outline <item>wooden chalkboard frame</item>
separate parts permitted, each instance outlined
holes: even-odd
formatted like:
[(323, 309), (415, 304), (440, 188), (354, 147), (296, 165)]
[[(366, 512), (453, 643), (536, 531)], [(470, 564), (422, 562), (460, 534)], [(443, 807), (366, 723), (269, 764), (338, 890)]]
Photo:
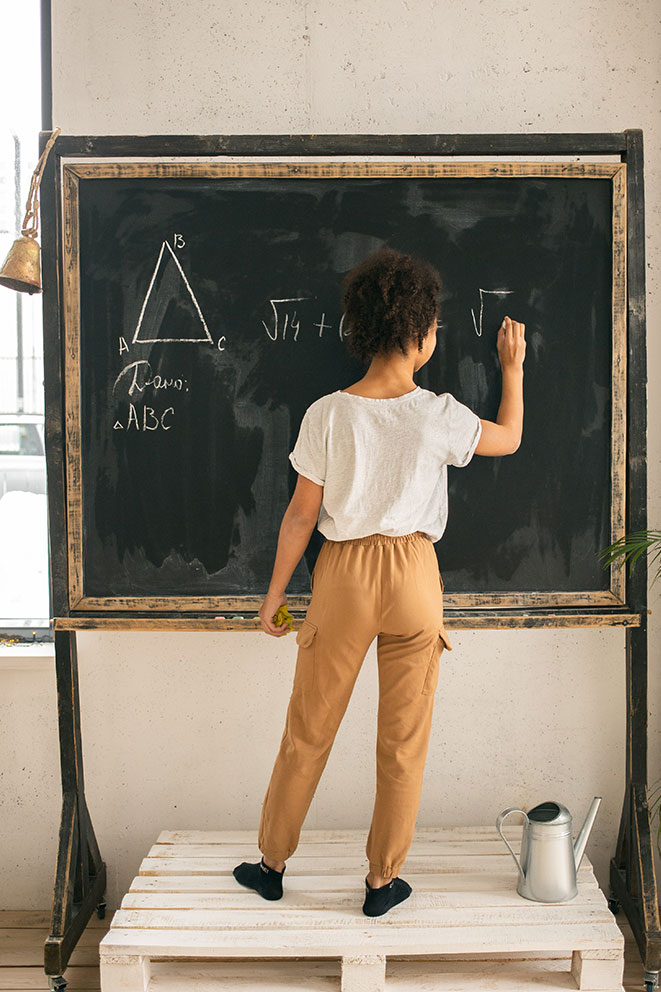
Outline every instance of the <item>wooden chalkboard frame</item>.
[[(61, 988), (68, 961), (93, 912), (105, 916), (106, 868), (95, 836), (85, 796), (78, 677), (76, 629), (262, 630), (254, 619), (215, 620), (207, 614), (194, 615), (89, 611), (85, 616), (72, 613), (68, 585), (69, 547), (67, 528), (65, 445), (69, 428), (64, 404), (63, 274), (59, 247), (63, 237), (61, 203), (63, 160), (77, 158), (79, 163), (113, 157), (171, 159), (230, 156), (294, 156), (305, 159), (321, 156), (462, 156), (498, 160), (489, 167), (502, 167), (502, 159), (511, 156), (609, 156), (626, 165), (626, 259), (620, 261), (626, 272), (626, 367), (626, 416), (624, 528), (627, 534), (647, 528), (647, 389), (643, 132), (638, 128), (622, 132), (598, 133), (291, 135), (193, 135), (93, 136), (59, 135), (45, 166), (41, 184), (42, 276), (44, 291), (44, 348), (51, 598), (50, 611), (54, 629), (62, 787), (62, 808), (49, 935), (44, 944), (44, 968), (53, 988)], [(647, 621), (648, 560), (644, 556), (628, 575), (622, 568), (626, 608), (543, 611), (494, 607), (445, 619), (452, 628), (619, 626), (626, 628), (626, 748), (624, 797), (616, 850), (610, 862), (610, 904), (614, 912), (621, 905), (632, 928), (651, 989), (661, 969), (661, 934), (647, 780), (648, 662)], [(51, 133), (40, 132), (40, 154), (44, 150)]]
[[(81, 367), (79, 207), (79, 181), (113, 178), (341, 178), (489, 178), (555, 177), (609, 179), (612, 189), (612, 335), (611, 407), (612, 411), (610, 501), (610, 543), (624, 535), (626, 445), (626, 163), (544, 162), (457, 162), (375, 161), (247, 162), (207, 161), (164, 162), (154, 161), (62, 162), (62, 231), (64, 371), (65, 378), (68, 569), (69, 608), (75, 616), (93, 611), (196, 613), (200, 611), (258, 610), (262, 600), (253, 596), (93, 596), (85, 594), (82, 549), (84, 538), (82, 487), (83, 471), (81, 448)], [(625, 580), (621, 568), (610, 567), (609, 589), (564, 592), (534, 591), (518, 593), (446, 593), (444, 604), (446, 609), (473, 612), (482, 609), (611, 609), (625, 606)], [(288, 595), (291, 609), (307, 608), (310, 595)]]

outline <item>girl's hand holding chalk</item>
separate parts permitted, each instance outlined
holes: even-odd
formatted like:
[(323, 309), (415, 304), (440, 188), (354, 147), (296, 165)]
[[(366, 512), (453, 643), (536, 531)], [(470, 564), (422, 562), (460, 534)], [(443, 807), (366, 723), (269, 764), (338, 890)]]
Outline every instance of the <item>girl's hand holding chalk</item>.
[(498, 331), (497, 347), (501, 368), (522, 368), (524, 360), (526, 347), (525, 336), (525, 324), (513, 320), (506, 315)]

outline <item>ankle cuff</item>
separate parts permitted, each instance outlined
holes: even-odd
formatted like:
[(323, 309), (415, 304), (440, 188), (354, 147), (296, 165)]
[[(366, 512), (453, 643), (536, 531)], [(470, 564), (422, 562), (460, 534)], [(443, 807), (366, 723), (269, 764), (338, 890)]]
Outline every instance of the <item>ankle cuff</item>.
[(264, 856), (262, 856), (260, 864), (265, 873), (272, 873), (276, 875), (283, 875), (286, 868), (286, 865), (279, 871), (266, 864), (264, 860)]
[(389, 880), (397, 876), (401, 867), (402, 866), (384, 866), (369, 862), (369, 871), (373, 874), (383, 878)]

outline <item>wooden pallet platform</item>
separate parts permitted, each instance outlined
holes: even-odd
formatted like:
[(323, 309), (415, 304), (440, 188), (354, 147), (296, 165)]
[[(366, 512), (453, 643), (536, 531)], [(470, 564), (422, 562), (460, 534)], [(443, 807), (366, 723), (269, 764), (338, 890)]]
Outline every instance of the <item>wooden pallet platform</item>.
[[(366, 865), (364, 830), (303, 830), (297, 850), (287, 863), (283, 899), (270, 903), (235, 881), (231, 869), (242, 860), (259, 860), (255, 831), (162, 831), (143, 863), (100, 945), (101, 992), (310, 992), (470, 992), (527, 992), (575, 989), (623, 992), (624, 938), (597, 883), (587, 855), (578, 872), (578, 895), (568, 903), (541, 904), (522, 898), (516, 891), (517, 867), (493, 826), (418, 829), (401, 875), (414, 887), (410, 898), (381, 917), (367, 918), (362, 912)], [(511, 825), (506, 834), (517, 855), (520, 849), (521, 827)]]

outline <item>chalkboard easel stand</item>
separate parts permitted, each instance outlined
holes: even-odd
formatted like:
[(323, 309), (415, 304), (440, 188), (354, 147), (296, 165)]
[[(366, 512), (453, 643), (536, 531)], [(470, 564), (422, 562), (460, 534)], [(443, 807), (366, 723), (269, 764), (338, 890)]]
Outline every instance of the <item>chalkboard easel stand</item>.
[[(271, 135), (149, 136), (59, 136), (43, 172), (41, 210), (43, 239), (44, 347), (51, 595), (57, 675), (59, 731), (63, 798), (50, 930), (45, 946), (45, 970), (52, 990), (65, 987), (63, 975), (72, 952), (95, 908), (101, 918), (105, 911), (106, 866), (102, 860), (85, 800), (76, 645), (76, 629), (187, 628), (179, 614), (115, 617), (76, 613), (69, 599), (69, 539), (67, 525), (64, 451), (69, 427), (64, 412), (63, 276), (59, 251), (64, 236), (60, 206), (62, 157), (140, 156), (144, 157), (249, 155), (450, 156), (595, 155), (618, 156), (627, 166), (627, 412), (626, 531), (631, 532), (646, 528), (647, 449), (643, 134), (637, 128), (618, 133), (559, 134)], [(645, 563), (627, 578), (626, 611), (611, 611), (610, 624), (626, 627), (627, 700), (626, 785), (616, 852), (610, 863), (611, 909), (622, 906), (633, 930), (646, 972), (646, 992), (656, 988), (661, 961), (661, 932), (647, 786), (647, 570)], [(604, 625), (608, 618), (584, 615), (582, 620), (558, 614), (551, 618), (513, 618), (521, 626)], [(513, 623), (495, 613), (480, 624), (470, 617), (459, 617), (457, 627), (496, 627)], [(195, 629), (246, 629), (245, 624), (188, 619)], [(50, 132), (40, 133), (40, 151), (44, 150)]]
[[(621, 904), (634, 933), (646, 972), (646, 992), (658, 987), (661, 964), (661, 928), (648, 797), (647, 743), (648, 739), (648, 676), (647, 567), (635, 571), (627, 579), (627, 601), (640, 615), (640, 625), (626, 629), (626, 786), (616, 851), (610, 863), (611, 907), (615, 912)], [(647, 405), (644, 190), (643, 140), (641, 130), (625, 131), (626, 147), (623, 160), (627, 162), (628, 337), (626, 531), (631, 533), (647, 528), (646, 500), (647, 486)]]
[(53, 990), (64, 988), (66, 983), (62, 978), (70, 957), (95, 908), (100, 919), (105, 917), (106, 865), (102, 860), (86, 803), (83, 770), (77, 651), (75, 631), (54, 631), (62, 788), (63, 798), (50, 933), (45, 943), (45, 969)]

